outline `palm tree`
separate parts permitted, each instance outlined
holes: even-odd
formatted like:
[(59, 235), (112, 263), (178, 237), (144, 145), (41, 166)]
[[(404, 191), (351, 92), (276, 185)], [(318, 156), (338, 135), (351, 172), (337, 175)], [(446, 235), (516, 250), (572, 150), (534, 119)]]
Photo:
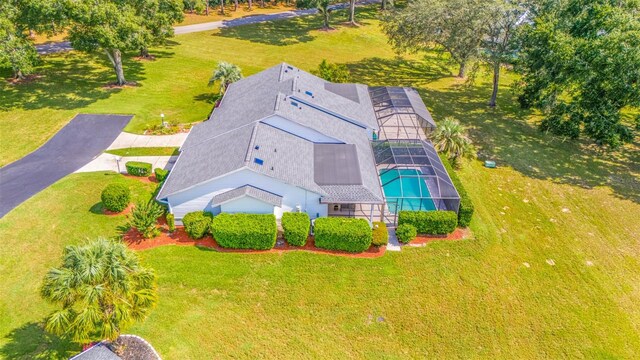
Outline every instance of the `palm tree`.
[(437, 129), (430, 134), (430, 138), (437, 150), (444, 153), (454, 165), (457, 165), (460, 158), (468, 158), (473, 157), (475, 151), (471, 141), (466, 134), (465, 128), (456, 120), (450, 117), (447, 117), (439, 123)]
[(243, 77), (241, 70), (237, 65), (222, 61), (220, 61), (214, 70), (213, 74), (209, 80), (208, 86), (213, 86), (216, 82), (220, 82), (220, 94), (223, 94), (228, 86), (230, 84), (239, 80)]
[(157, 301), (156, 288), (156, 278), (153, 270), (142, 267), (136, 254), (129, 250), (122, 243), (100, 238), (83, 245), (65, 247), (61, 265), (50, 270), (45, 277), (40, 292), (44, 299), (62, 308), (53, 312), (46, 320), (45, 330), (58, 335), (70, 335), (74, 341), (81, 343), (107, 339), (113, 341), (118, 337), (123, 329), (135, 322), (143, 320)]

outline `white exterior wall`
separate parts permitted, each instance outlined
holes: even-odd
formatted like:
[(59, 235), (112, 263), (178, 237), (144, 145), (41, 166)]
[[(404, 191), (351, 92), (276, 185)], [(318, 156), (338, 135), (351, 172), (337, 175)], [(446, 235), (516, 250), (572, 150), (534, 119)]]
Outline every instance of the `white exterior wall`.
[(246, 196), (225, 203), (220, 206), (221, 212), (230, 213), (248, 213), (261, 214), (274, 213), (274, 205), (269, 204), (253, 198)]
[(272, 116), (261, 121), (261, 122), (272, 126), (284, 131), (295, 135), (315, 143), (343, 143), (343, 142), (331, 137), (325, 135), (313, 129), (304, 126), (279, 116)]
[(303, 212), (307, 212), (311, 218), (327, 216), (327, 205), (319, 203), (320, 195), (261, 174), (256, 173), (247, 169), (243, 169), (227, 174), (220, 178), (212, 180), (174, 195), (168, 196), (168, 201), (171, 210), (179, 224), (186, 213), (203, 210), (216, 214), (222, 212), (222, 207), (214, 208), (211, 202), (213, 196), (245, 185), (250, 185), (282, 196), (282, 207), (273, 207), (272, 211), (278, 219), (286, 212), (295, 211), (297, 205), (301, 206)]

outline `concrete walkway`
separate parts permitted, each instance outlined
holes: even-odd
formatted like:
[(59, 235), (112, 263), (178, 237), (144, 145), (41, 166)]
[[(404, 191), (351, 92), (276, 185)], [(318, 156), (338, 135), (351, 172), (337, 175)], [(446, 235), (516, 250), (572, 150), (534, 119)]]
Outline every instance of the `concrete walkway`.
[[(113, 171), (122, 173), (126, 173), (125, 163), (129, 161), (138, 161), (152, 164), (152, 169), (159, 168), (170, 170), (175, 163), (178, 157), (176, 156), (146, 156), (120, 157), (111, 154), (103, 153), (81, 168), (74, 172), (79, 173), (101, 171)], [(117, 158), (121, 158), (118, 163)]]
[(141, 135), (124, 132), (123, 131), (108, 148), (109, 150), (136, 147), (180, 147), (186, 139), (188, 133), (181, 133), (170, 135)]
[(391, 224), (387, 224), (389, 236), (389, 239), (388, 244), (386, 249), (389, 251), (401, 251), (401, 245), (398, 240), (395, 231), (395, 227)]

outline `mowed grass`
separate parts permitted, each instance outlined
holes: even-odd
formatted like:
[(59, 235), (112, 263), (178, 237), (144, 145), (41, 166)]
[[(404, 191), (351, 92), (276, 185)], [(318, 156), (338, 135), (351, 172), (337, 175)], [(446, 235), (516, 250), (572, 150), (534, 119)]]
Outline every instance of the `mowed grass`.
[(130, 188), (133, 194), (132, 201), (144, 201), (150, 199), (153, 186), (115, 173), (72, 174), (23, 203), (0, 220), (0, 238), (3, 244), (0, 248), (0, 336), (0, 358), (7, 359), (55, 358), (62, 359), (69, 357), (79, 350), (77, 346), (44, 333), (39, 324), (53, 308), (39, 298), (40, 281), (48, 269), (59, 264), (64, 246), (99, 237), (112, 237), (118, 234), (117, 227), (127, 222), (124, 215), (109, 216), (102, 214), (100, 194), (104, 187), (112, 183), (120, 183)]
[[(209, 65), (222, 58), (239, 63), (248, 75), (283, 60), (306, 69), (315, 68), (322, 57), (348, 65), (356, 82), (417, 87), (436, 120), (452, 115), (471, 128), (471, 136), (479, 148), (480, 158), (467, 164), (459, 173), (476, 205), (472, 240), (432, 243), (422, 248), (406, 248), (378, 259), (354, 259), (304, 253), (242, 255), (171, 246), (138, 253), (158, 273), (160, 301), (148, 320), (126, 331), (146, 337), (165, 359), (244, 358), (636, 358), (640, 352), (640, 154), (637, 141), (620, 153), (602, 153), (587, 143), (565, 142), (536, 130), (537, 115), (517, 108), (510, 86), (514, 75), (505, 74), (497, 109), (487, 108), (489, 74), (481, 74), (476, 84), (468, 86), (451, 76), (451, 67), (440, 54), (395, 58), (372, 19), (359, 29), (343, 27), (329, 33), (304, 30), (320, 24), (313, 17), (272, 24), (178, 37), (173, 56), (142, 64), (146, 75), (156, 64), (173, 64), (175, 57), (190, 60), (182, 68), (194, 67), (206, 83)], [(125, 219), (95, 214), (101, 189), (112, 181), (126, 182), (139, 197), (153, 190), (147, 186), (111, 173), (73, 174), (32, 198), (0, 220), (0, 289), (0, 358), (66, 358), (79, 346), (46, 335), (38, 325), (50, 309), (37, 295), (38, 284), (50, 266), (56, 265), (64, 246), (90, 237), (114, 235)], [(91, 108), (102, 102), (144, 107), (144, 95), (138, 104), (125, 103), (122, 93), (142, 91), (143, 87), (122, 90), (85, 106)], [(198, 92), (184, 77), (184, 92), (168, 101), (180, 112), (182, 98)], [(157, 78), (144, 89), (169, 87), (169, 78)], [(483, 159), (497, 159), (498, 169), (482, 168)], [(189, 105), (204, 103), (205, 113), (211, 105), (200, 99)], [(131, 127), (140, 124), (137, 112)], [(177, 74), (170, 65), (166, 71)]]
[(179, 147), (134, 147), (132, 148), (127, 148), (107, 150), (104, 152), (111, 154), (121, 156), (177, 156), (179, 153)]

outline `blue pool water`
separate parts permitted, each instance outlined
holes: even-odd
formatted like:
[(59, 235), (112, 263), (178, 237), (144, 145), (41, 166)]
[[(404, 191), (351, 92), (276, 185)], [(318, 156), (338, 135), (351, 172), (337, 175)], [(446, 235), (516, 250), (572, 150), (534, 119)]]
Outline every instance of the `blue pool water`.
[(437, 209), (432, 199), (424, 199), (431, 196), (427, 185), (423, 179), (419, 177), (398, 177), (401, 175), (417, 175), (421, 174), (419, 170), (411, 169), (395, 169), (380, 173), (380, 177), (387, 203), (390, 211), (394, 213), (401, 210), (421, 210), (425, 211)]

